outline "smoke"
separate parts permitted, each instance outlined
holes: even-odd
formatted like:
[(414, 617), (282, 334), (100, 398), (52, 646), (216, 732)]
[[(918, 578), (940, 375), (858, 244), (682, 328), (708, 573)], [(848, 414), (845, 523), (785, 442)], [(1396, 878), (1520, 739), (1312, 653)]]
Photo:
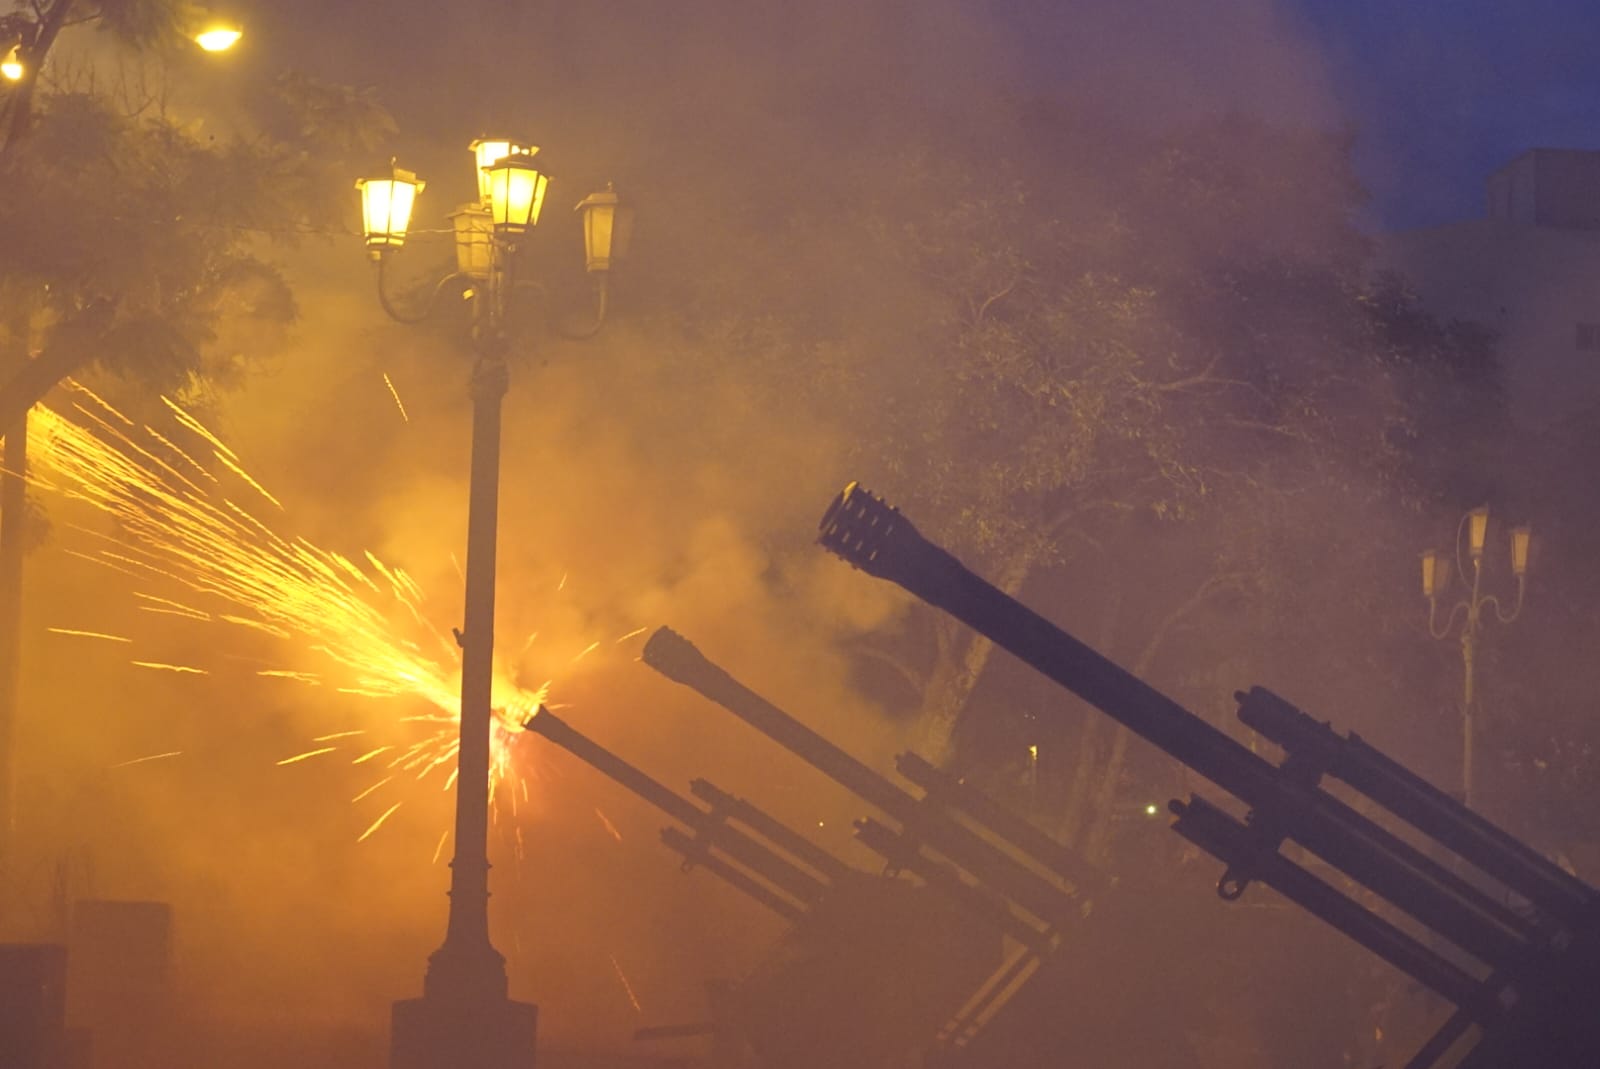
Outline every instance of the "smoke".
[[(614, 1), (546, 10), (486, 3), (442, 22), (436, 5), (282, 5), (264, 20), (260, 49), (287, 47), (318, 75), (380, 86), (431, 184), (422, 207), (434, 224), (467, 187), (465, 142), (491, 121), (538, 133), (566, 202), (610, 176), (641, 205), (638, 276), (618, 278), (616, 325), (587, 346), (548, 339), (517, 352), (503, 418), (497, 643), (505, 668), (528, 686), (550, 679), (562, 717), (679, 792), (696, 775), (745, 796), (864, 868), (873, 864), (848, 836), (859, 804), (740, 723), (637, 662), (642, 630), (669, 624), (747, 684), (881, 770), (904, 743), (903, 730), (854, 685), (851, 639), (904, 620), (906, 600), (809, 545), (821, 509), (848, 478), (849, 435), (828, 415), (785, 400), (729, 358), (754, 344), (681, 327), (714, 318), (719, 278), (756, 264), (773, 309), (832, 293), (831, 267), (848, 273), (852, 234), (820, 233), (786, 245), (783, 221), (750, 213), (781, 204), (783, 190), (839, 187), (837, 160), (875, 157), (906, 131), (933, 132), (957, 115), (966, 130), (1003, 94), (1042, 86), (1111, 121), (1156, 125), (1201, 113), (1266, 106), (1271, 120), (1334, 121), (1314, 52), (1260, 0), (1211, 5), (1139, 4), (685, 3)], [(357, 698), (249, 675), (257, 661), (316, 667), (317, 651), (138, 612), (116, 580), (71, 554), (80, 536), (68, 529), (30, 565), (25, 796), (35, 856), (78, 858), (78, 885), (103, 896), (169, 899), (177, 906), (183, 988), (199, 1010), (230, 1021), (311, 1020), (382, 1032), (388, 1000), (419, 994), (423, 966), (443, 933), (450, 798), (439, 775), (351, 803), (380, 774), (351, 762), (365, 742), (339, 739), (336, 753), (277, 767), (324, 735), (359, 729), (382, 741), (405, 736), (406, 701)], [(366, 548), (418, 580), (435, 627), (459, 626), (467, 498), (470, 355), (445, 332), (383, 324), (355, 238), (310, 243), (290, 260), (303, 315), (290, 349), (217, 407), (217, 430), (286, 507), (273, 527), (357, 559)], [(508, 959), (513, 995), (539, 1002), (545, 1043), (623, 1047), (633, 1027), (703, 1019), (702, 980), (738, 977), (782, 929), (776, 919), (702, 871), (685, 874), (655, 836), (664, 819), (569, 757), (528, 736), (513, 747), (527, 801), (501, 799), (493, 832), (494, 940)], [(118, 648), (73, 646), (39, 631), (58, 625), (136, 632), (166, 660), (209, 667), (203, 678), (135, 670)], [(556, 218), (543, 254), (553, 271), (578, 270), (571, 220)], [(444, 247), (420, 235), (402, 257), (419, 274)], [(372, 838), (355, 840), (390, 802), (404, 804)], [(120, 761), (175, 749), (178, 756), (119, 768)], [(552, 301), (586, 297), (555, 285)], [(758, 320), (763, 307), (724, 310)]]

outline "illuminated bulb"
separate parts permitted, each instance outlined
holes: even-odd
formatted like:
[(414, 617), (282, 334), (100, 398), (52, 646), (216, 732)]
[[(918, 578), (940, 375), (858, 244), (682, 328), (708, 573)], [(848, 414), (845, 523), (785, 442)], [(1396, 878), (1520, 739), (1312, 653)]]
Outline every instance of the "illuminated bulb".
[(24, 76), (24, 68), (20, 56), (20, 44), (12, 47), (0, 64), (0, 76), (11, 81), (18, 81)]
[(1154, 816), (1158, 814), (1159, 809), (1156, 803), (1149, 803), (1143, 808), (1147, 816)]
[(206, 52), (221, 52), (230, 49), (242, 36), (242, 32), (238, 27), (214, 24), (195, 35), (194, 40)]

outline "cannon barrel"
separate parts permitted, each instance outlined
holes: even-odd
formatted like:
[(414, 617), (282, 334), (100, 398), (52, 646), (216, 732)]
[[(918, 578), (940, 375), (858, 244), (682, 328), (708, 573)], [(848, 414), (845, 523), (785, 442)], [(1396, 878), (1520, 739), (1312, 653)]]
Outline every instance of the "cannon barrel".
[(1280, 854), (1260, 856), (1259, 843), (1249, 828), (1201, 798), (1193, 797), (1188, 804), (1173, 802), (1170, 807), (1177, 817), (1172, 829), (1218, 858), (1228, 861), (1248, 858), (1260, 880), (1412, 977), (1462, 1007), (1470, 1009), (1477, 1020), (1487, 1019), (1496, 1013), (1493, 998), (1476, 979)]
[[(827, 889), (826, 883), (760, 842), (731, 827), (674, 792), (580, 732), (541, 706), (524, 726), (572, 754), (659, 809), (679, 823), (695, 831), (698, 844), (692, 850), (700, 864), (775, 909), (768, 897), (752, 892), (750, 880), (729, 879), (727, 865), (708, 855), (712, 846), (805, 906), (813, 905)], [(662, 836), (669, 846), (679, 850), (681, 836), (672, 829), (673, 837)]]
[[(898, 511), (852, 483), (833, 501), (822, 519), (819, 543), (857, 568), (893, 582), (948, 613), (1251, 806), (1250, 819), (1242, 824), (1198, 799), (1177, 807), (1179, 832), (1231, 864), (1220, 890), (1258, 877), (1456, 1002), (1459, 1009), (1406, 1067), (1424, 1069), (1449, 1053), (1475, 1022), (1483, 1031), (1456, 1069), (1511, 1069), (1534, 1064), (1550, 1069), (1587, 1069), (1600, 1063), (1600, 917), (1595, 890), (1557, 870), (1527, 847), (1438, 792), (1360, 740), (1340, 738), (1273, 696), (1245, 696), (1245, 721), (1283, 745), (1288, 756), (1281, 767), (1271, 764), (967, 570), (954, 556), (925, 539)], [(1345, 898), (1277, 853), (1284, 839), (1292, 839), (1491, 968), (1481, 981)], [(1324, 773), (1339, 777), (1526, 899), (1543, 917), (1525, 918), (1317, 786)]]
[(1107, 878), (1065, 846), (1008, 809), (968, 782), (944, 772), (916, 753), (906, 752), (895, 756), (896, 767), (900, 774), (924, 790), (927, 797), (950, 809), (958, 810), (1003, 838), (1015, 844), (1062, 877), (1080, 888), (1105, 886)]
[(663, 626), (648, 639), (641, 656), (645, 663), (667, 677), (686, 686), (729, 711), (901, 824), (912, 834), (1041, 919), (1055, 925), (1069, 921), (1081, 913), (1069, 894), (1054, 882), (988, 840), (938, 810), (924, 806), (916, 798), (739, 682), (703, 655), (691, 641)]
[(856, 835), (863, 843), (886, 859), (891, 868), (913, 873), (930, 887), (946, 896), (975, 916), (1039, 954), (1049, 953), (1051, 941), (1049, 933), (1016, 915), (1004, 901), (987, 894), (980, 888), (964, 881), (952, 866), (924, 855), (915, 841), (870, 817), (856, 821)]
[(1481, 816), (1408, 770), (1353, 733), (1341, 737), (1326, 723), (1315, 720), (1273, 692), (1259, 687), (1237, 694), (1239, 720), (1291, 754), (1303, 756), (1325, 773), (1346, 783), (1565, 923), (1579, 923), (1596, 906), (1594, 890)]
[(704, 779), (694, 779), (690, 786), (691, 793), (711, 807), (713, 813), (741, 823), (790, 856), (802, 862), (833, 883), (846, 878), (852, 870), (844, 863), (745, 799), (729, 794)]
[(819, 544), (855, 567), (896, 584), (951, 615), (1260, 812), (1271, 814), (1271, 825), (1478, 958), (1496, 967), (1518, 964), (1527, 957), (1527, 923), (1502, 904), (1406, 842), (1311, 783), (1298, 782), (1237, 741), (971, 572), (947, 551), (927, 540), (895, 509), (852, 482), (832, 501), (820, 524)]

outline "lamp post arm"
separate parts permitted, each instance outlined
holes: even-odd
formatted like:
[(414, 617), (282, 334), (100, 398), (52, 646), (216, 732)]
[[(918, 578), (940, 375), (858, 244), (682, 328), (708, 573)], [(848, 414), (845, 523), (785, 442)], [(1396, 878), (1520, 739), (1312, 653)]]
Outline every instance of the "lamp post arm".
[(421, 307), (420, 311), (408, 311), (402, 309), (392, 301), (385, 288), (385, 267), (388, 257), (384, 256), (377, 259), (377, 292), (380, 305), (389, 317), (403, 324), (414, 325), (423, 322), (431, 315), (439, 296), (450, 282), (471, 281), (458, 272), (453, 272), (441, 278)]
[(584, 340), (595, 336), (605, 323), (609, 307), (609, 283), (608, 276), (602, 273), (598, 280), (594, 316), (591, 322), (578, 329), (569, 328), (557, 323), (556, 330), (562, 337), (573, 340)]
[(1436, 626), (1436, 612), (1437, 600), (1430, 597), (1428, 627), (1430, 636), (1435, 639), (1442, 639), (1448, 636), (1454, 628), (1457, 613), (1464, 611), (1470, 616), (1472, 607), (1465, 601), (1459, 601), (1450, 609), (1449, 613), (1441, 626)]
[(1484, 597), (1483, 603), (1493, 605), (1496, 619), (1503, 624), (1509, 624), (1517, 619), (1523, 607), (1525, 588), (1525, 577), (1518, 576), (1517, 585), (1516, 599), (1512, 608), (1509, 612), (1504, 611), (1499, 598), (1492, 595)]

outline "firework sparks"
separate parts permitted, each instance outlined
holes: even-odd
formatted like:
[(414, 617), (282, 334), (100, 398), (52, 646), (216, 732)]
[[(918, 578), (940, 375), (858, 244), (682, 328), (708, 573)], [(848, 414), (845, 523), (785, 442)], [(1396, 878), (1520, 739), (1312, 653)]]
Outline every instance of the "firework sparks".
[(111, 765), (111, 769), (123, 768), (173, 757), (181, 755), (182, 751), (171, 751), (137, 758)]
[[(246, 472), (237, 455), (191, 414), (169, 399), (163, 399), (180, 429), (168, 435), (134, 423), (80, 384), (68, 383), (74, 398), (65, 415), (40, 406), (35, 424), (38, 447), (31, 482), (111, 516), (124, 537), (77, 529), (103, 543), (95, 552), (74, 554), (141, 580), (188, 591), (174, 597), (141, 591), (136, 594), (140, 610), (200, 622), (227, 622), (309, 650), (330, 663), (320, 672), (265, 667), (255, 674), (371, 698), (420, 697), (434, 710), (424, 716), (395, 718), (421, 722), (428, 735), (410, 746), (363, 746), (352, 762), (358, 765), (389, 754), (391, 769), (422, 777), (451, 764), (444, 788), (453, 786), (459, 712), (459, 655), (442, 630), (429, 620), (421, 587), (404, 571), (367, 552), (352, 558), (276, 532), (229, 495), (240, 488), (282, 510), (280, 501)], [(491, 796), (511, 770), (510, 751), (521, 725), (547, 696), (548, 683), (535, 689), (515, 684), (497, 665), (492, 690)], [(183, 674), (208, 675), (205, 668), (143, 659), (138, 667)], [(327, 745), (277, 762), (285, 766), (334, 751)], [(120, 636), (60, 628), (60, 633), (128, 642)], [(186, 433), (204, 444), (193, 454), (178, 443)], [(419, 630), (407, 637), (395, 623), (409, 620)], [(362, 834), (363, 840), (382, 825), (392, 808)], [(215, 462), (215, 475), (196, 456)], [(389, 778), (358, 795), (357, 802)]]
[(293, 764), (318, 756), (336, 751), (336, 747), (322, 747), (286, 758), (276, 762), (277, 765), (282, 766)]
[(398, 392), (386, 371), (383, 375), (384, 381), (402, 417), (403, 421), (409, 423), (409, 417), (398, 393)]
[(46, 629), (48, 633), (58, 634), (68, 636), (90, 638), (122, 643), (131, 643), (132, 639), (128, 637), (92, 631), (52, 627)]
[(364, 841), (380, 828), (386, 820), (401, 806), (402, 802), (397, 802), (392, 805), (381, 815), (357, 838), (357, 842)]
[(642, 1008), (631, 985), (616, 959), (615, 955), (608, 955), (612, 965), (632, 1005), (637, 1012), (642, 1014)]
[(207, 670), (198, 667), (157, 662), (135, 660), (130, 662), (135, 666), (182, 674), (190, 674), (205, 675), (209, 674)]

